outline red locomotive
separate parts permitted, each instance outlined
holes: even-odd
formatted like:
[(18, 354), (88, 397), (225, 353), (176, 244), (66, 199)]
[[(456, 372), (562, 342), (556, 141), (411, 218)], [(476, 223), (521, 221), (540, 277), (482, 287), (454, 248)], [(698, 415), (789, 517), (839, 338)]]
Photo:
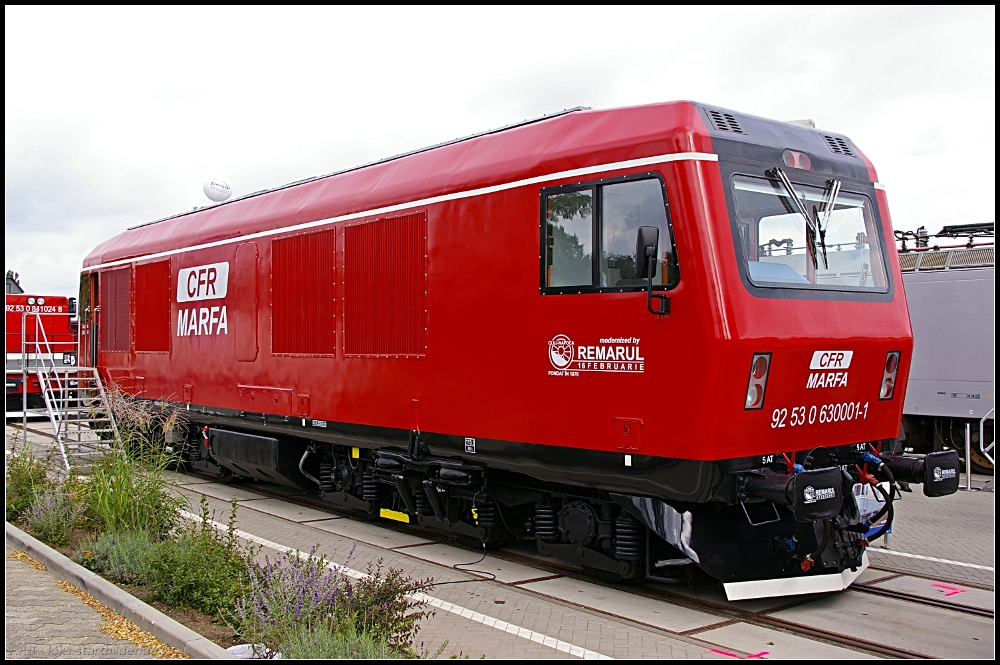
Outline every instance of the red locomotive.
[(14, 273), (7, 271), (5, 286), (6, 412), (21, 412), (26, 399), (28, 409), (44, 409), (45, 405), (38, 378), (33, 372), (43, 357), (49, 361), (74, 366), (77, 361), (77, 350), (76, 297), (46, 296), (25, 293)]
[(693, 564), (724, 582), (732, 598), (841, 589), (863, 570), (870, 522), (891, 511), (891, 500), (876, 515), (860, 514), (852, 491), (857, 482), (924, 482), (925, 492), (937, 496), (957, 490), (958, 457), (951, 451), (915, 458), (889, 455), (898, 435), (912, 339), (885, 195), (870, 164), (849, 138), (686, 101), (618, 109), (568, 111), (134, 227), (97, 247), (83, 263), (81, 346), (109, 380), (135, 395), (189, 411), (190, 431), (172, 437), (198, 469), (232, 477), (314, 486), (332, 504), (495, 545), (510, 537), (537, 542), (538, 551), (607, 576), (673, 578)]

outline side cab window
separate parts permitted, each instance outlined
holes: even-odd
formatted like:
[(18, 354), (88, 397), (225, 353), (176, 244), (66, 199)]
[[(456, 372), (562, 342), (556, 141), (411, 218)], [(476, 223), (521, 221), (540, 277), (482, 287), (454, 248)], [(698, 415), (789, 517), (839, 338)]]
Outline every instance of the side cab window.
[(659, 228), (659, 254), (653, 279), (654, 288), (665, 290), (675, 286), (679, 276), (665, 190), (662, 180), (651, 173), (640, 176), (561, 186), (542, 190), (542, 262), (541, 289), (544, 293), (622, 292), (642, 289), (647, 281), (636, 276), (635, 252), (638, 229), (644, 225)]

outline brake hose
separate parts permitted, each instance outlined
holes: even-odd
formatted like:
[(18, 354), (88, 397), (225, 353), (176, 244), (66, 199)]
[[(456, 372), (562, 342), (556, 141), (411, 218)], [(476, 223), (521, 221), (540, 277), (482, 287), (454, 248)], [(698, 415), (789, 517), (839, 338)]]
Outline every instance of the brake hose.
[(893, 497), (891, 490), (893, 485), (890, 485), (890, 492), (887, 493), (881, 486), (876, 484), (873, 488), (880, 492), (885, 500), (885, 504), (871, 520), (871, 522), (875, 522), (888, 512), (885, 524), (873, 535), (866, 538), (869, 543), (883, 536), (889, 530), (894, 518), (894, 510), (892, 505)]
[(870, 542), (884, 535), (892, 523), (894, 516), (894, 510), (892, 505), (895, 494), (895, 489), (897, 485), (894, 476), (888, 466), (875, 454), (865, 452), (864, 457), (866, 462), (874, 462), (878, 471), (882, 471), (887, 476), (889, 487), (889, 492), (887, 492), (871, 477), (870, 485), (881, 493), (885, 501), (882, 507), (869, 521), (869, 523), (877, 522), (882, 516), (888, 514), (885, 525), (874, 535), (866, 539)]
[(816, 550), (806, 556), (800, 565), (804, 573), (811, 569), (829, 543), (831, 535), (831, 527), (830, 520), (827, 519), (823, 521), (823, 538)]

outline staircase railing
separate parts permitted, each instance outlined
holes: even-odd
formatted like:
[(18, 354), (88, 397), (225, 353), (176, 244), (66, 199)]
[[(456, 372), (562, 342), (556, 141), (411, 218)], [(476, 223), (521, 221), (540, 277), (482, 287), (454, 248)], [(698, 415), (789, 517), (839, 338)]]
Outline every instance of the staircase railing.
[[(104, 386), (97, 368), (78, 366), (79, 351), (76, 339), (66, 342), (50, 340), (43, 319), (61, 315), (46, 313), (25, 313), (22, 317), (22, 351), (21, 358), (23, 431), (27, 442), (27, 420), (29, 413), (48, 416), (65, 468), (69, 471), (73, 465), (70, 458), (82, 458), (95, 454), (110, 441), (119, 439), (117, 424)], [(29, 378), (32, 374), (37, 379), (45, 409), (41, 412), (29, 407)]]

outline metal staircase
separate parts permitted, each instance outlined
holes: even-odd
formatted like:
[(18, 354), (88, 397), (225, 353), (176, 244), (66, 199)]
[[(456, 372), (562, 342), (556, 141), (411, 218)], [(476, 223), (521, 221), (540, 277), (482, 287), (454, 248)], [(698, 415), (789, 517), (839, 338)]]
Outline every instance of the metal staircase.
[[(45, 332), (41, 315), (25, 314), (22, 331), (28, 333), (27, 318), (33, 318), (33, 339), (22, 333), (22, 365), (23, 385), (27, 385), (29, 373), (37, 376), (47, 414), (66, 470), (86, 466), (120, 437), (106, 390), (96, 368), (63, 364), (68, 351), (54, 349)], [(29, 409), (23, 408), (26, 432)], [(27, 392), (25, 391), (22, 405), (27, 406)], [(74, 344), (72, 358), (78, 358)]]
[(83, 466), (92, 461), (118, 437), (117, 426), (103, 385), (96, 368), (84, 367), (51, 367), (44, 369), (39, 366), (37, 373), (48, 415), (66, 469)]

